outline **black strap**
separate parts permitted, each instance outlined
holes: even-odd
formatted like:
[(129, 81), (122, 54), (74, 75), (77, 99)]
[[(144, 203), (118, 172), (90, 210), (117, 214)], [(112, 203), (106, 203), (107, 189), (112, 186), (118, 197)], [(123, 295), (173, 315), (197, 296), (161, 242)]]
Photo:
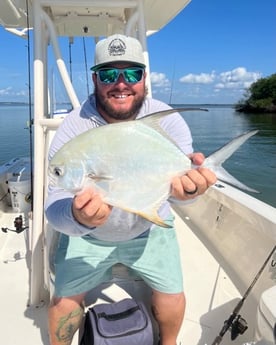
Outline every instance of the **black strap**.
[(104, 318), (109, 321), (114, 321), (125, 318), (132, 314), (141, 308), (138, 307), (140, 306), (136, 306), (124, 311), (119, 313), (113, 314), (106, 314), (105, 312), (99, 313), (97, 313), (97, 317), (100, 318)]

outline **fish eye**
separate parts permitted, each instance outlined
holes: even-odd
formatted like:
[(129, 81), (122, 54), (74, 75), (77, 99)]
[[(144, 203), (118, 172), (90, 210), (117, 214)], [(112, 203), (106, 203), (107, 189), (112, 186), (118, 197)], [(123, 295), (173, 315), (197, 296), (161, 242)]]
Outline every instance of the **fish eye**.
[(64, 173), (62, 168), (58, 167), (56, 167), (53, 169), (54, 175), (58, 177), (63, 176), (63, 172)]

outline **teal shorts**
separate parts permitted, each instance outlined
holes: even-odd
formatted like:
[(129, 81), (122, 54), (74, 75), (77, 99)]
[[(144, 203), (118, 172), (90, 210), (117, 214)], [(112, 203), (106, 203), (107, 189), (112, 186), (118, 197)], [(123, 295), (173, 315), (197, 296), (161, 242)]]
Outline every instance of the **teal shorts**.
[(59, 297), (72, 296), (87, 292), (102, 283), (107, 282), (111, 279), (112, 265), (120, 263), (130, 268), (138, 275), (152, 288), (161, 292), (168, 293), (179, 293), (183, 291), (183, 282), (181, 265), (178, 244), (174, 227), (169, 229), (155, 226), (149, 232), (148, 236), (136, 238), (125, 242), (110, 242), (97, 240), (88, 235), (81, 237), (73, 237), (61, 234), (56, 254), (55, 263), (55, 295)]

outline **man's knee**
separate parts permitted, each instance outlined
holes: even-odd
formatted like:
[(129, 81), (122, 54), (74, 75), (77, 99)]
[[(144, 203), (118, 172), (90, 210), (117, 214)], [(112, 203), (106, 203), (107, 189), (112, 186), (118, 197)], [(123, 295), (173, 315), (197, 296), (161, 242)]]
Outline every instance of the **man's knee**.
[(167, 315), (171, 314), (171, 310), (175, 315), (176, 313), (183, 314), (184, 314), (185, 308), (185, 302), (186, 304), (184, 292), (177, 293), (173, 294), (163, 293), (155, 290), (153, 291), (152, 302), (152, 306), (155, 316), (158, 316), (160, 314), (167, 314)]
[(174, 293), (166, 293), (155, 290), (153, 290), (153, 300), (156, 301), (160, 301), (164, 303), (165, 303), (168, 301), (172, 303), (181, 303), (185, 302), (185, 296), (184, 292)]
[(77, 295), (65, 297), (61, 297), (53, 296), (51, 300), (50, 305), (51, 306), (76, 305), (82, 305), (85, 297), (85, 294), (79, 294)]

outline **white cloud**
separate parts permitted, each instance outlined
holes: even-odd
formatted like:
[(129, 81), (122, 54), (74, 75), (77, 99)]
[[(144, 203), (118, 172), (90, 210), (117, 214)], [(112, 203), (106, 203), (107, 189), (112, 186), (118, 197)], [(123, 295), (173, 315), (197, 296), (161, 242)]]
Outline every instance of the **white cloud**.
[(261, 73), (257, 72), (251, 72), (247, 71), (245, 67), (238, 67), (232, 70), (223, 72), (217, 74), (214, 70), (210, 73), (206, 73), (194, 74), (190, 73), (180, 78), (180, 82), (184, 83), (201, 84), (208, 84), (217, 83), (214, 85), (216, 89), (232, 89), (236, 88), (240, 89), (243, 88), (247, 88), (254, 82), (261, 77)]
[(261, 77), (261, 73), (257, 72), (250, 72), (246, 70), (247, 69), (243, 67), (239, 67), (229, 71), (223, 72), (218, 75), (216, 79), (217, 79), (218, 83), (215, 85), (215, 89), (232, 89), (243, 90), (249, 88), (251, 84)]
[(251, 83), (255, 81), (259, 78), (260, 78), (260, 73), (256, 72), (249, 72), (243, 67), (238, 67), (234, 69), (233, 70), (220, 73), (220, 78), (223, 82), (227, 83), (228, 82), (239, 82), (237, 83), (244, 82), (251, 82)]
[(152, 72), (150, 73), (150, 77), (152, 85), (152, 86), (157, 87), (168, 87), (170, 86), (170, 82), (169, 80), (164, 73)]
[(21, 90), (19, 91), (18, 91), (15, 93), (17, 97), (18, 96), (28, 96), (28, 90)]
[(219, 83), (218, 83), (214, 85), (215, 89), (232, 89), (239, 88), (237, 89), (243, 88), (240, 84), (232, 82), (223, 83), (221, 82)]
[(246, 67), (238, 67), (231, 70), (218, 73), (214, 71), (210, 73), (206, 73), (192, 74), (192, 73), (185, 75), (178, 80), (181, 82), (187, 84), (196, 84), (200, 89), (200, 93), (202, 97), (208, 92), (212, 93), (225, 92), (228, 90), (228, 94), (231, 89), (231, 94), (235, 94), (240, 93), (240, 94), (250, 87), (252, 83), (258, 80), (262, 75), (258, 72), (253, 72), (247, 71)]
[(1, 102), (4, 101), (27, 101), (28, 93), (28, 91), (27, 86), (25, 89), (17, 90), (12, 87), (8, 87), (0, 89), (0, 96)]
[(258, 78), (257, 79), (252, 82), (253, 81), (250, 81), (244, 82), (244, 86), (243, 84), (244, 88), (248, 89), (251, 85), (251, 84), (257, 80)]
[(6, 87), (8, 88), (0, 89), (0, 94), (1, 96), (8, 95), (11, 93), (12, 88), (10, 87)]
[(215, 85), (215, 89), (224, 89), (225, 88), (225, 84), (223, 83), (218, 83)]
[(245, 91), (250, 87), (252, 83), (258, 80), (263, 75), (259, 72), (253, 71), (249, 71), (244, 67), (239, 66), (231, 70), (217, 72), (214, 70), (210, 72), (203, 72), (195, 74), (191, 73), (184, 75), (177, 81), (172, 81), (173, 87), (170, 86), (170, 82), (164, 73), (151, 72), (152, 90), (153, 94), (158, 98), (167, 102), (167, 98), (171, 98), (171, 91), (173, 102), (181, 103), (185, 102), (189, 103), (192, 99), (195, 102), (218, 102), (233, 103), (238, 102), (241, 97), (243, 97)]
[(180, 78), (180, 82), (184, 83), (203, 84), (210, 84), (214, 81), (215, 77), (215, 72), (210, 73), (212, 74), (203, 73), (197, 74), (193, 74), (191, 73)]

